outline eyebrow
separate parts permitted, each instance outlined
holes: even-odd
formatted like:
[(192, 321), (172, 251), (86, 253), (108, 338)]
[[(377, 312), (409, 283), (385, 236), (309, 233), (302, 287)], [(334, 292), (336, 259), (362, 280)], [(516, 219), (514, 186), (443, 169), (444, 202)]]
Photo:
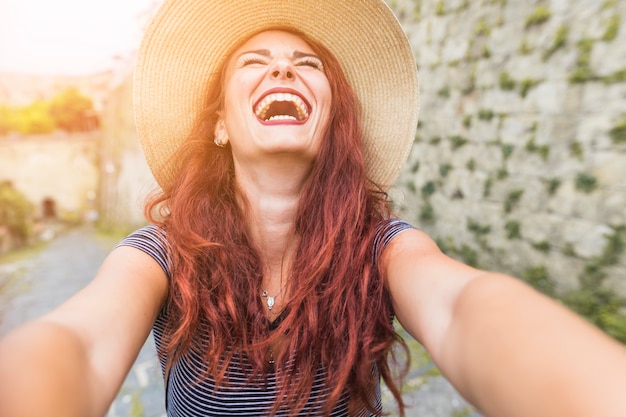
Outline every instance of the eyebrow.
[[(244, 55), (249, 54), (256, 54), (268, 57), (271, 57), (271, 51), (268, 49), (260, 49), (256, 50), (245, 51), (239, 54), (237, 58), (239, 58)], [(296, 59), (307, 57), (312, 57), (321, 60), (317, 55), (296, 50), (293, 52), (292, 57)]]

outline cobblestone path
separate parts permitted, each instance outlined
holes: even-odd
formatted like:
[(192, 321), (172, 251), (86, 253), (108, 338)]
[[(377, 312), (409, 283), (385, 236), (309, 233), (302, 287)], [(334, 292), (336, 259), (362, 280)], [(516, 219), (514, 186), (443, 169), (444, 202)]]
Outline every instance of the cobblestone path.
[[(68, 230), (51, 241), (41, 251), (35, 251), (27, 257), (0, 264), (0, 336), (16, 326), (50, 311), (83, 287), (89, 282), (110, 250), (116, 245), (118, 238), (102, 236), (89, 227)], [(151, 336), (146, 342), (106, 417), (165, 417), (163, 384)], [(417, 417), (456, 417), (477, 416), (444, 378), (427, 372), (430, 365), (411, 372), (404, 387), (404, 398), (408, 406), (407, 415)], [(384, 392), (384, 399), (387, 404), (389, 395)], [(388, 409), (393, 412), (393, 405)]]

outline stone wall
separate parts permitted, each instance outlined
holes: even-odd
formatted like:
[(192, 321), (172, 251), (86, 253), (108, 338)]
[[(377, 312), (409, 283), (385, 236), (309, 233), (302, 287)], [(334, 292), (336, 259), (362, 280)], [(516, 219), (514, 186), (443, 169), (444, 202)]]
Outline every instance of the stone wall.
[(99, 206), (102, 224), (109, 227), (131, 229), (145, 224), (143, 212), (143, 205), (149, 193), (155, 189), (156, 183), (147, 165), (137, 138), (134, 121), (132, 101), (132, 77), (130, 71), (133, 65), (129, 64), (126, 71), (120, 71), (113, 83), (106, 100), (102, 116), (103, 142), (100, 150), (102, 162)]
[(54, 212), (57, 218), (65, 220), (80, 221), (88, 213), (94, 210), (98, 187), (98, 150), (100, 133), (72, 134), (57, 132), (51, 135), (29, 136), (12, 135), (0, 137), (0, 181), (9, 181), (35, 206), (37, 217), (42, 217), (45, 205)]
[(626, 1), (571, 0), (533, 1), (526, 0), (434, 1), (388, 1), (399, 17), (412, 43), (420, 73), (420, 123), (410, 158), (391, 194), (401, 216), (428, 232), (449, 253), (482, 267), (500, 270), (522, 276), (542, 269), (556, 284), (558, 293), (576, 288), (586, 265), (593, 260), (613, 258), (601, 265), (610, 285), (626, 296), (626, 259), (622, 251), (626, 222)]

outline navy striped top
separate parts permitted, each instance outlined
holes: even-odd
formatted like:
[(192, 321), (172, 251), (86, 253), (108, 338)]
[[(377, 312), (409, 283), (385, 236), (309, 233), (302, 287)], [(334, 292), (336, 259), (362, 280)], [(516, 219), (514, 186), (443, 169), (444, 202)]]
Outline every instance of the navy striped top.
[[(250, 373), (245, 360), (236, 355), (231, 361), (228, 370), (228, 385), (217, 388), (212, 377), (200, 378), (206, 368), (200, 356), (194, 353), (188, 353), (172, 365), (168, 378), (165, 382), (167, 417), (247, 416), (252, 417), (268, 415), (276, 399), (277, 392), (276, 375), (270, 372), (262, 383), (251, 383), (247, 377)], [(170, 249), (165, 238), (165, 231), (151, 224), (136, 231), (120, 242), (119, 246), (131, 246), (139, 249), (152, 256), (170, 279), (170, 267), (167, 254)], [(321, 416), (324, 400), (330, 393), (330, 388), (325, 385), (325, 372), (321, 368), (315, 376), (309, 401), (300, 415)], [(388, 220), (379, 230), (374, 241), (374, 262), (376, 262), (382, 251), (397, 234), (413, 226), (401, 220)], [(166, 309), (162, 309), (153, 326), (155, 342), (159, 351), (168, 317)], [(349, 394), (346, 390), (331, 412), (330, 417), (348, 417)], [(372, 393), (373, 403), (382, 411), (380, 388)], [(167, 358), (164, 354), (159, 359), (164, 374)], [(368, 417), (373, 416), (364, 408), (357, 417)], [(285, 411), (279, 411), (277, 417), (288, 417)], [(373, 372), (378, 373), (375, 368)]]

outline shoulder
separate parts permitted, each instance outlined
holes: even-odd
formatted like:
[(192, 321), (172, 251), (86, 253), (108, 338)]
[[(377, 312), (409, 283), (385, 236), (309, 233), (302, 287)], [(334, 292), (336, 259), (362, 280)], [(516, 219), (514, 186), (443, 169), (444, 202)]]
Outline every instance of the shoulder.
[(171, 248), (167, 241), (165, 229), (151, 224), (136, 230), (123, 239), (115, 248), (128, 246), (140, 250), (154, 259), (164, 271), (169, 278), (170, 276), (170, 270)]

